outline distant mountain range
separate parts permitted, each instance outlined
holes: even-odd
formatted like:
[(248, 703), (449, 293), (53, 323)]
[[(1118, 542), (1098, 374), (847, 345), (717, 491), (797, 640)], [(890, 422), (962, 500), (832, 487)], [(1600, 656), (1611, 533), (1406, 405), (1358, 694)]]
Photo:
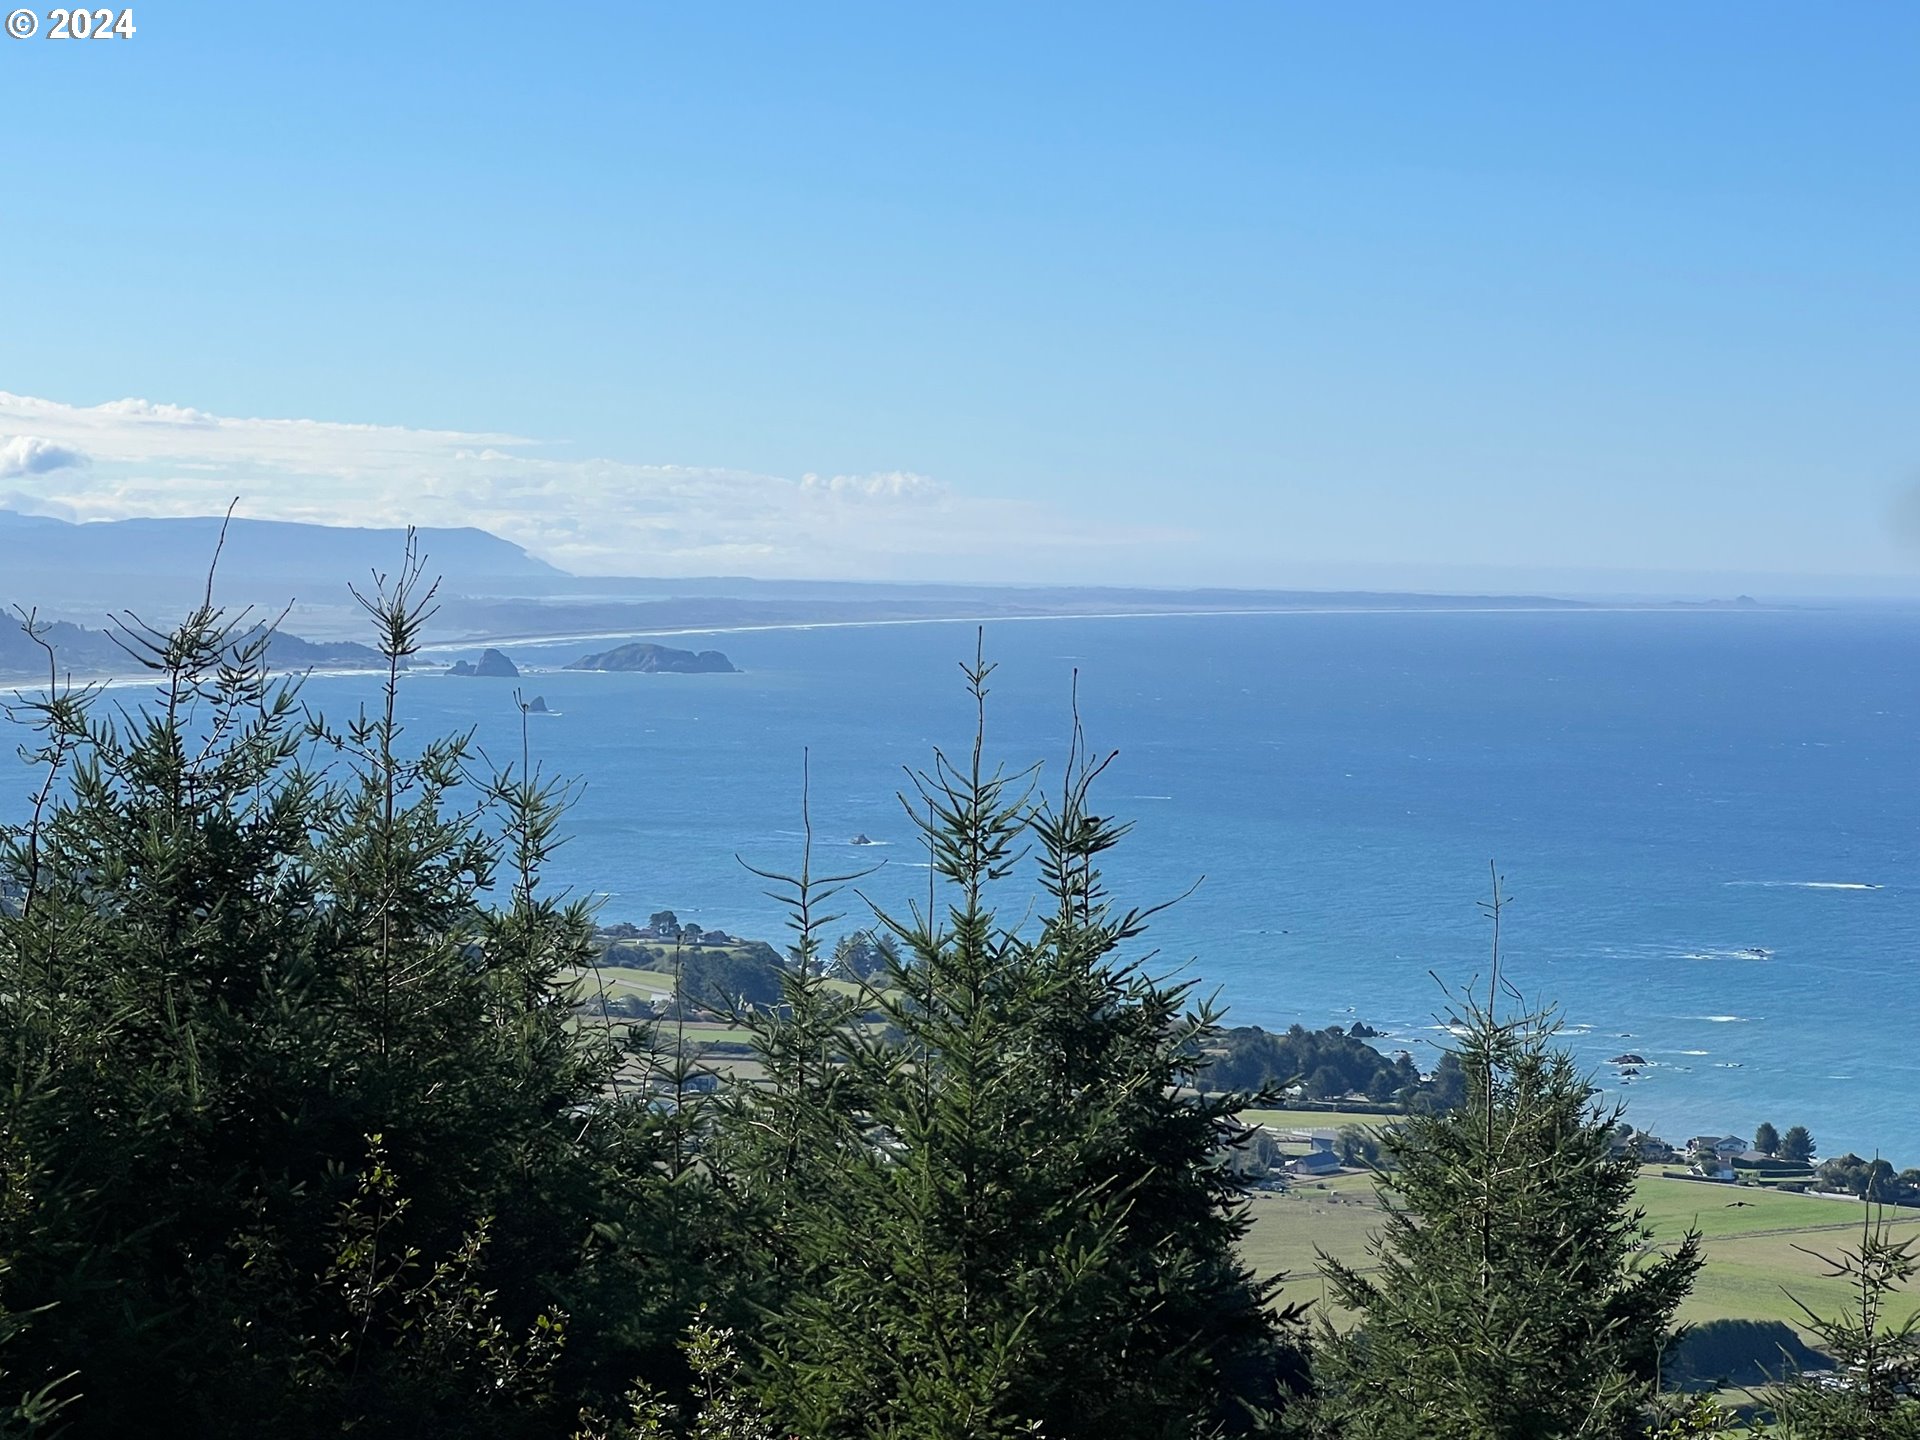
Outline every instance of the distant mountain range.
[[(87, 599), (102, 607), (167, 601), (203, 590), (223, 523), (218, 517), (148, 518), (82, 524), (0, 510), (0, 602), (58, 604)], [(374, 571), (395, 572), (403, 556), (404, 530), (339, 527), (237, 518), (230, 523), (218, 570), (223, 589), (250, 598), (337, 598), (348, 582), (362, 582)], [(531, 586), (568, 577), (518, 546), (476, 528), (422, 529), (418, 535), (431, 572), (445, 576), (449, 587), (464, 593)]]

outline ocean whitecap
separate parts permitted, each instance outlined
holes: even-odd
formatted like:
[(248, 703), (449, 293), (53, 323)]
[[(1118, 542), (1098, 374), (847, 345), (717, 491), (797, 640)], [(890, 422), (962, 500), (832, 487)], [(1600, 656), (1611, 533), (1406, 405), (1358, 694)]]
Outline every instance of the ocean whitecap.
[(1749, 880), (1736, 880), (1724, 882), (1729, 887), (1790, 888), (1821, 890), (1870, 891), (1884, 888), (1881, 884), (1863, 882), (1812, 881)]

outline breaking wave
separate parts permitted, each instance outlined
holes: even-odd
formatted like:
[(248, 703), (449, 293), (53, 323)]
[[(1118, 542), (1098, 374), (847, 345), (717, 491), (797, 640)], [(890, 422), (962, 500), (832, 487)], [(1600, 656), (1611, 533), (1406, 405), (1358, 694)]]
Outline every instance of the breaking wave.
[(1737, 880), (1724, 882), (1728, 886), (1768, 888), (1795, 888), (1820, 890), (1872, 891), (1884, 888), (1881, 884), (1860, 882), (1754, 880)]

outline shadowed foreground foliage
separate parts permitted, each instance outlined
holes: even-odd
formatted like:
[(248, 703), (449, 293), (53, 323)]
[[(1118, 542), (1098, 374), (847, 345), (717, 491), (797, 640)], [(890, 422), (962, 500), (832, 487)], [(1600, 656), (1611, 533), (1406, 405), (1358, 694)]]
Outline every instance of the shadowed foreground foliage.
[[(38, 1311), (6, 1348), (15, 1383), (56, 1383), (73, 1434), (423, 1433), (550, 1434), (570, 1411), (570, 1394), (678, 1351), (701, 1261), (679, 1218), (701, 1208), (657, 1163), (668, 1127), (615, 1088), (617, 1046), (576, 1026), (565, 976), (588, 955), (589, 917), (539, 893), (561, 794), (524, 765), (479, 775), (464, 737), (410, 743), (396, 714), (398, 677), (432, 598), (414, 563), (367, 604), (391, 666), (380, 706), (337, 728), (303, 713), (293, 686), (266, 673), (264, 634), (206, 604), (170, 635), (126, 623), (121, 638), (158, 683), (144, 707), (58, 685), (22, 706), (44, 799), (1, 854), (11, 898), (0, 926), (0, 1034), (6, 1162), (0, 1232), (10, 1304)], [(647, 1244), (627, 1239), (634, 1214), (644, 1214)]]

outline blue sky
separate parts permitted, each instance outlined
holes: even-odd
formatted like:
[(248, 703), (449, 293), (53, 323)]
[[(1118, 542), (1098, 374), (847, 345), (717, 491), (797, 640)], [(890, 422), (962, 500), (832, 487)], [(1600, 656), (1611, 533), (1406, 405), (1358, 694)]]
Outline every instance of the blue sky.
[(0, 498), (77, 517), (206, 510), (235, 492), (251, 514), (484, 524), (580, 570), (1277, 585), (1553, 583), (1631, 589), (1634, 571), (1920, 591), (1920, 87), (1920, 10), (1890, 5), (1139, 6), (187, 4), (139, 4), (130, 42), (0, 42), (0, 275)]

